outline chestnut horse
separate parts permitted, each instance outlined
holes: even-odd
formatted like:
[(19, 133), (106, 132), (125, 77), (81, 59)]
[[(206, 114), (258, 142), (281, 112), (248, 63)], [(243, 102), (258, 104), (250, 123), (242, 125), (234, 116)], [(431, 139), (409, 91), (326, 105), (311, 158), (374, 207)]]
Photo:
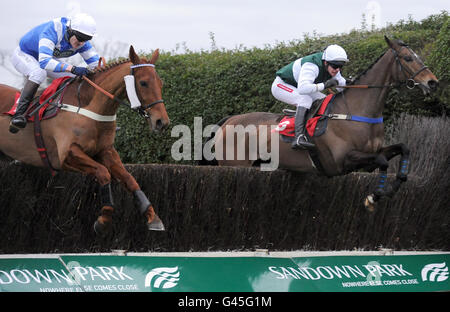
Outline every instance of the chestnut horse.
[[(111, 179), (119, 180), (125, 188), (134, 195), (137, 207), (147, 220), (148, 228), (152, 230), (164, 230), (163, 224), (155, 212), (152, 205), (134, 178), (125, 168), (114, 146), (116, 126), (115, 118), (120, 103), (125, 103), (117, 99), (126, 96), (125, 76), (132, 74), (135, 80), (135, 91), (141, 103), (139, 110), (146, 118), (151, 130), (159, 132), (166, 128), (170, 123), (162, 98), (162, 83), (156, 72), (154, 65), (159, 56), (159, 50), (155, 51), (149, 61), (139, 57), (131, 46), (129, 52), (129, 60), (115, 63), (102, 68), (98, 67), (89, 77), (99, 87), (110, 94), (113, 99), (109, 98), (86, 82), (87, 79), (76, 79), (64, 89), (63, 107), (76, 107), (76, 111), (61, 110), (55, 117), (41, 121), (42, 136), (47, 150), (48, 159), (55, 170), (75, 171), (95, 177), (100, 186), (101, 213), (94, 225), (95, 232), (104, 232), (111, 228), (114, 203), (111, 191)], [(15, 134), (9, 133), (10, 116), (0, 114), (0, 152), (9, 157), (24, 163), (40, 167), (44, 166), (36, 146), (32, 124)], [(17, 89), (4, 85), (0, 85), (0, 112), (7, 112), (13, 105)]]
[[(425, 94), (435, 90), (438, 84), (437, 78), (423, 63), (417, 55), (403, 41), (391, 40), (385, 37), (389, 49), (363, 73), (356, 78), (353, 85), (335, 96), (333, 108), (331, 112), (335, 116), (329, 116), (328, 126), (325, 134), (315, 138), (316, 152), (323, 169), (319, 171), (313, 162), (308, 150), (292, 150), (290, 143), (286, 143), (280, 140), (279, 144), (275, 144), (279, 158), (279, 168), (302, 172), (320, 172), (327, 176), (343, 175), (360, 169), (372, 171), (379, 167), (379, 174), (377, 186), (373, 193), (366, 197), (365, 204), (369, 210), (373, 210), (375, 202), (384, 196), (393, 194), (407, 178), (409, 162), (409, 148), (403, 143), (383, 147), (384, 135), (383, 123), (381, 118), (389, 88), (405, 82), (408, 88), (419, 86)], [(235, 126), (244, 127), (255, 125), (258, 131), (262, 124), (261, 131), (267, 131), (264, 137), (268, 138), (266, 148), (270, 150), (271, 142), (271, 136), (269, 131), (277, 125), (282, 115), (263, 112), (254, 112), (241, 115), (237, 115), (222, 119), (219, 125), (220, 127), (215, 137), (216, 152), (215, 157), (219, 166), (239, 166), (250, 167), (258, 163), (262, 158), (254, 160), (249, 157), (249, 135), (239, 136), (234, 133), (229, 133), (231, 144), (227, 145), (227, 128), (232, 132)], [(392, 185), (387, 185), (387, 171), (389, 164), (389, 159), (401, 154), (400, 164), (396, 179)], [(238, 160), (233, 152), (227, 153), (227, 149), (234, 148), (245, 145), (245, 159)], [(359, 121), (348, 119), (352, 116), (362, 116)], [(364, 120), (379, 121), (374, 123), (365, 122)]]

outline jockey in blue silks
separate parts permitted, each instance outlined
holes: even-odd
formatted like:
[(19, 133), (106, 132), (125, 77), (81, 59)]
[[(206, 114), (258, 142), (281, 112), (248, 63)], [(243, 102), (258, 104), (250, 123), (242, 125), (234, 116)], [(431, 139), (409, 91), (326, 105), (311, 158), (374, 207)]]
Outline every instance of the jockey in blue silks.
[[(11, 60), (14, 67), (27, 78), (17, 105), (16, 111), (10, 122), (10, 132), (15, 133), (26, 127), (27, 121), (25, 114), (29, 104), (34, 97), (37, 90), (40, 85), (47, 77), (54, 78), (58, 78), (64, 76), (82, 76), (86, 75), (94, 68), (98, 65), (99, 56), (94, 48), (89, 41), (96, 34), (96, 21), (90, 16), (80, 12), (70, 19), (65, 17), (58, 18), (37, 26), (24, 35), (21, 39), (19, 45), (13, 53)], [(87, 64), (87, 67), (78, 67), (58, 61), (58, 58), (66, 58), (74, 55), (79, 53)]]

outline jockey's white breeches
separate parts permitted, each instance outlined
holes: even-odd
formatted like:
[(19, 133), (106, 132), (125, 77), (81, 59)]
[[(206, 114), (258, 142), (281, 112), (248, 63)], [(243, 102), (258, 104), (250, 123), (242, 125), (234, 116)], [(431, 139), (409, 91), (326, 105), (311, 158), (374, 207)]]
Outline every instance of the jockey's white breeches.
[(300, 94), (297, 88), (285, 82), (279, 77), (277, 76), (274, 81), (271, 88), (272, 95), (278, 100), (291, 105), (297, 106), (301, 106), (309, 109), (314, 101), (320, 99), (327, 97), (323, 93), (319, 92), (315, 92), (308, 94)]
[(58, 78), (66, 76), (74, 76), (73, 74), (66, 72), (50, 72), (45, 70), (41, 68), (39, 62), (32, 56), (23, 52), (18, 46), (11, 56), (11, 61), (16, 70), (26, 76), (29, 80), (34, 82), (38, 84), (42, 84), (45, 80), (47, 76), (51, 78)]

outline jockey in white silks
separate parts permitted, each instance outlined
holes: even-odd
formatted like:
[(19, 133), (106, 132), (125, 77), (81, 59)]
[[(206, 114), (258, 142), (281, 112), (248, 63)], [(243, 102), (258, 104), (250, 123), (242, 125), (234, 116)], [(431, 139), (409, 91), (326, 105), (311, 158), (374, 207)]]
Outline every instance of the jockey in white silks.
[[(37, 90), (40, 85), (47, 77), (54, 78), (58, 78), (64, 76), (82, 76), (86, 75), (94, 68), (98, 65), (99, 56), (89, 41), (96, 34), (96, 21), (90, 16), (80, 12), (70, 19), (64, 17), (58, 18), (37, 26), (32, 29), (22, 37), (18, 46), (11, 57), (11, 61), (16, 70), (25, 75), (27, 79), (21, 93), (17, 106), (15, 114), (12, 118), (10, 124), (10, 132), (15, 133), (26, 127), (27, 121), (25, 114), (29, 104), (34, 97)], [(88, 67), (78, 67), (58, 61), (58, 58), (66, 58), (74, 55), (78, 53), (81, 55)]]
[[(295, 139), (291, 146), (295, 149), (300, 148), (311, 148), (315, 145), (308, 141), (305, 135), (305, 114), (315, 100), (326, 97), (321, 91), (330, 87), (346, 85), (346, 79), (341, 75), (340, 70), (344, 64), (348, 62), (347, 54), (343, 48), (338, 45), (330, 45), (323, 51), (303, 57), (285, 66), (276, 72), (276, 77), (271, 87), (272, 94), (276, 99), (288, 104), (296, 106), (295, 125)], [(337, 88), (338, 92), (343, 89)]]

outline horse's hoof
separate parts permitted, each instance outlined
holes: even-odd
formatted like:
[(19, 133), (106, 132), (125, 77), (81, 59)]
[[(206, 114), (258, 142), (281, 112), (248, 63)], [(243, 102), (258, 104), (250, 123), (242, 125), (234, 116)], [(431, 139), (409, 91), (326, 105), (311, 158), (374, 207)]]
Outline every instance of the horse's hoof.
[(364, 202), (364, 205), (368, 212), (369, 212), (373, 213), (375, 210), (375, 201), (374, 196), (375, 195), (371, 194), (367, 196)]
[(152, 221), (153, 222), (147, 223), (148, 230), (159, 231), (165, 231), (165, 228), (160, 218), (156, 215), (155, 216)]

